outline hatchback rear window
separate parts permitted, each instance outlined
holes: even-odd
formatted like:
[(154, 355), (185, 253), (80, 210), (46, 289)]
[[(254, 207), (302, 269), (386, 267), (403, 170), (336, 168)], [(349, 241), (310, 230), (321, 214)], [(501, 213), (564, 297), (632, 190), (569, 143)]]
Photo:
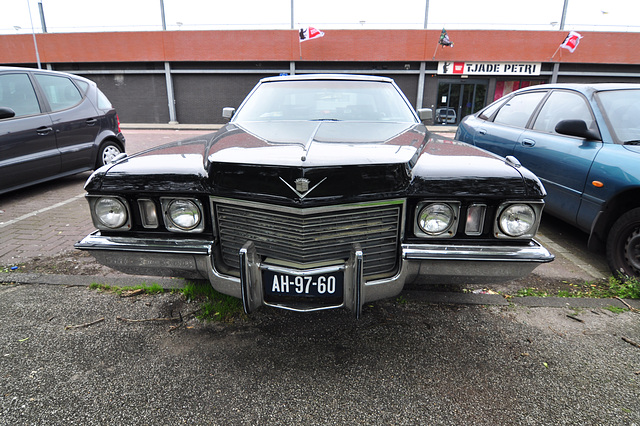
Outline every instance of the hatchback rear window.
[(78, 89), (69, 78), (49, 75), (35, 74), (36, 79), (42, 88), (53, 112), (66, 109), (76, 105), (82, 100), (82, 95)]
[(107, 97), (98, 89), (97, 90), (98, 109), (109, 109), (113, 108), (112, 104), (111, 103)]

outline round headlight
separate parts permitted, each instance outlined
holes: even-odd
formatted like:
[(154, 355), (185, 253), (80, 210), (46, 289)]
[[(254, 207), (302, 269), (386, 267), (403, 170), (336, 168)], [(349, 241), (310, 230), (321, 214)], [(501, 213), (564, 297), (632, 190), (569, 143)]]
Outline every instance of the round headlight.
[(167, 215), (172, 223), (178, 228), (182, 230), (191, 230), (195, 228), (200, 224), (201, 216), (200, 210), (194, 202), (189, 200), (174, 200), (168, 205)]
[(127, 221), (128, 218), (126, 206), (119, 200), (115, 198), (101, 198), (95, 203), (94, 210), (95, 215), (101, 224), (108, 228), (115, 229), (122, 227)]
[(447, 231), (455, 221), (455, 214), (452, 208), (445, 204), (431, 204), (424, 207), (420, 212), (417, 219), (418, 226), (423, 232), (429, 235), (438, 235)]
[(536, 213), (531, 206), (524, 204), (515, 204), (508, 207), (500, 213), (499, 224), (500, 228), (504, 234), (513, 237), (518, 237), (530, 233), (536, 222)]

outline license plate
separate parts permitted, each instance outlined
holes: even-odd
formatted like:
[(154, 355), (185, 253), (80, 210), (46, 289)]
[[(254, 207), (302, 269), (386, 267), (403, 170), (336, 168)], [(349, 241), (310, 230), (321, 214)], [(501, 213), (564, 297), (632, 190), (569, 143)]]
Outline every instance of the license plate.
[(322, 297), (342, 297), (344, 276), (342, 271), (338, 271), (309, 275), (302, 275), (290, 274), (269, 270), (263, 270), (263, 284), (266, 295), (283, 296)]

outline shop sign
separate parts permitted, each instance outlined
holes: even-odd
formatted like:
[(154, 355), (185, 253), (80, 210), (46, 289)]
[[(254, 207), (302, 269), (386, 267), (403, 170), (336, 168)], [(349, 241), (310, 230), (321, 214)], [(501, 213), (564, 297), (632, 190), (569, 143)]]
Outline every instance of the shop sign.
[(438, 63), (438, 74), (443, 75), (533, 75), (540, 75), (541, 67), (541, 63), (496, 62), (447, 62), (443, 61)]

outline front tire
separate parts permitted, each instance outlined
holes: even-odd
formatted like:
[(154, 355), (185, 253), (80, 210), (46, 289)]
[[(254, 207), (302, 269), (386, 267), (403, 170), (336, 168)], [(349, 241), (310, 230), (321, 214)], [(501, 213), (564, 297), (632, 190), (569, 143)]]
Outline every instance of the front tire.
[(640, 277), (640, 207), (627, 212), (618, 218), (608, 234), (606, 248), (607, 258), (607, 262), (611, 270), (616, 274)]
[(96, 169), (110, 163), (114, 158), (122, 152), (121, 148), (117, 143), (107, 141), (107, 142), (102, 143), (98, 151), (98, 154), (96, 162)]

